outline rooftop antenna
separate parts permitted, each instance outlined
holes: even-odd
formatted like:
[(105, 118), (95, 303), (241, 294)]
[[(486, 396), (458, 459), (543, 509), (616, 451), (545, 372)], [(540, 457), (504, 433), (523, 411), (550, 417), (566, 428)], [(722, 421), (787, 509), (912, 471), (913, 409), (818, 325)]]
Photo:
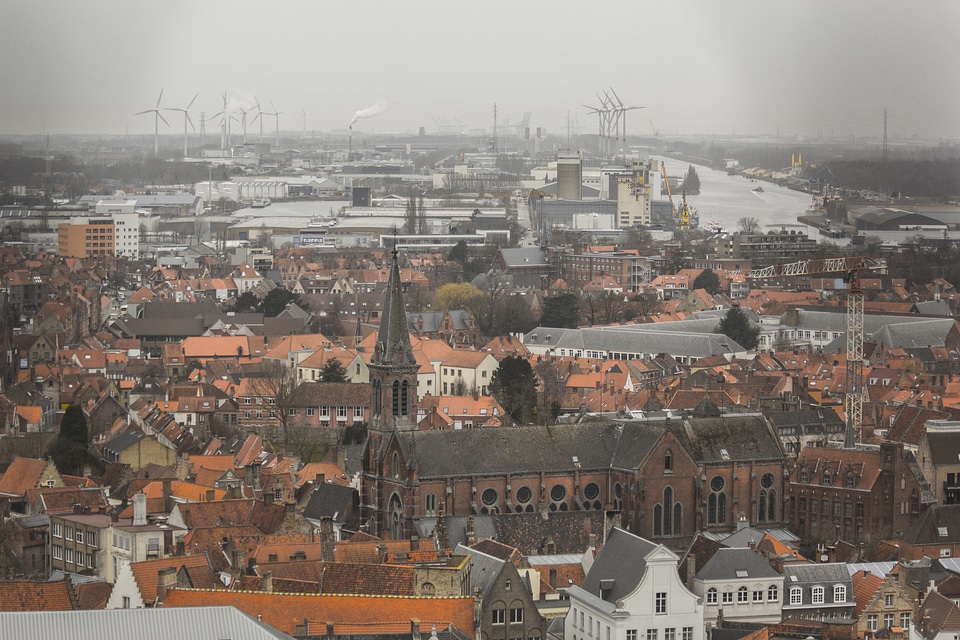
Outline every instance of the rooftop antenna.
[(188, 133), (187, 126), (189, 122), (189, 126), (195, 130), (195, 128), (189, 116), (188, 111), (192, 106), (199, 94), (197, 92), (188, 104), (186, 108), (165, 108), (165, 110), (178, 111), (182, 112), (184, 116), (184, 120), (183, 157), (186, 158), (188, 154)]
[(153, 113), (155, 116), (155, 142), (154, 153), (155, 157), (159, 157), (159, 137), (158, 130), (159, 121), (162, 120), (169, 128), (169, 124), (161, 115), (159, 106), (162, 98), (163, 89), (162, 87), (154, 108), (135, 113), (134, 115), (141, 115), (149, 113)]

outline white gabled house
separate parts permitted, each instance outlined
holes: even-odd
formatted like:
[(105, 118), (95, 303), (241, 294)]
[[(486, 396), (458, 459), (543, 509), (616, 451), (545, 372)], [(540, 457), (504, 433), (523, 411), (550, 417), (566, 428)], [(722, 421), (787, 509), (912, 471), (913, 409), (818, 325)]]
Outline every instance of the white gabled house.
[(565, 622), (564, 640), (704, 640), (704, 611), (699, 598), (685, 586), (678, 573), (678, 557), (666, 547), (651, 542), (619, 528), (614, 527), (580, 587), (572, 586), (567, 589), (570, 606)]

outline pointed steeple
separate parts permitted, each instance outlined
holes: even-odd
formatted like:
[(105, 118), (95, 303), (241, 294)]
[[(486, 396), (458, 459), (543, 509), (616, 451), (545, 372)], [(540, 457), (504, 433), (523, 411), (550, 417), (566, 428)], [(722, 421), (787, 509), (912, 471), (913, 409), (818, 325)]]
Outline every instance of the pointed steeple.
[(387, 294), (384, 305), (375, 351), (371, 361), (376, 364), (391, 365), (402, 365), (416, 362), (409, 336), (401, 281), (398, 263), (398, 251), (395, 247), (392, 252), (393, 257), (391, 270), (387, 287)]
[(394, 247), (392, 264), (377, 341), (369, 366), (372, 391), (372, 426), (375, 431), (387, 432), (393, 429), (416, 430), (417, 400), (417, 373), (420, 367), (416, 360), (410, 340), (398, 263), (398, 251)]

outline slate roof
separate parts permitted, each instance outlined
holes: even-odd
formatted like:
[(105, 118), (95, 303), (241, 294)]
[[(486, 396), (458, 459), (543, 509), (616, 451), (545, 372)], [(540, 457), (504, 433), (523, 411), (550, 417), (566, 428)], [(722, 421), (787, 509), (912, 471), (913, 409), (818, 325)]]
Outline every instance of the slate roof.
[(372, 396), (371, 385), (361, 383), (303, 382), (295, 390), (290, 399), (291, 405), (296, 407), (311, 406), (370, 406)]
[(352, 512), (354, 516), (358, 517), (358, 511), (355, 507), (359, 507), (359, 494), (355, 488), (325, 482), (318, 485), (314, 490), (303, 512), (303, 517), (318, 520), (326, 515), (340, 523), (345, 522), (345, 517)]
[(931, 462), (935, 465), (956, 465), (960, 460), (960, 435), (956, 432), (939, 432), (935, 430), (927, 430), (926, 434)]
[(627, 326), (567, 329), (539, 327), (524, 335), (523, 343), (529, 349), (535, 347), (558, 350), (563, 349), (577, 351), (598, 351), (606, 353), (667, 354), (675, 356), (687, 356), (704, 358), (746, 350), (726, 335), (714, 333), (712, 326), (709, 330), (697, 331), (697, 326), (680, 321)]
[(505, 561), (463, 545), (458, 545), (454, 551), (454, 555), (470, 557), (471, 572), (470, 576), (471, 580), (470, 591), (475, 594), (479, 589), (484, 601), (504, 568)]
[[(697, 578), (706, 581), (733, 580), (745, 578), (758, 579), (779, 578), (780, 574), (772, 568), (768, 562), (763, 559), (754, 551), (748, 548), (729, 548), (725, 547), (717, 550), (715, 554), (704, 564), (697, 574)], [(747, 575), (740, 575), (743, 571)]]
[(651, 542), (619, 528), (613, 528), (586, 576), (581, 588), (594, 596), (600, 597), (602, 580), (606, 586), (607, 581), (612, 581), (612, 586), (603, 599), (608, 602), (616, 602), (634, 591), (644, 576), (646, 568), (645, 557), (659, 546)]
[[(919, 517), (901, 536), (901, 540), (912, 545), (929, 545), (960, 542), (960, 503), (950, 505), (932, 505), (921, 513)], [(941, 536), (941, 531), (947, 535)]]
[[(466, 321), (470, 318), (471, 314), (468, 310), (463, 309), (461, 310), (452, 310), (445, 312), (441, 311), (437, 312), (411, 312), (406, 314), (407, 322), (410, 328), (411, 332), (416, 333), (420, 331), (428, 333), (435, 333), (440, 331), (445, 314), (449, 314), (454, 330), (460, 331), (464, 331), (469, 329)], [(423, 325), (421, 330), (418, 325), (422, 321)]]
[(421, 479), (469, 475), (478, 473), (489, 474), (555, 472), (572, 472), (576, 468), (573, 458), (577, 457), (581, 469), (607, 469), (612, 464), (621, 468), (637, 468), (646, 453), (662, 435), (662, 426), (636, 422), (619, 425), (607, 423), (570, 425), (530, 426), (522, 428), (495, 427), (482, 429), (406, 432), (398, 435), (409, 461), (419, 467)]
[(736, 414), (731, 416), (716, 418), (707, 418), (684, 421), (683, 428), (674, 428), (673, 431), (693, 459), (699, 462), (735, 460), (743, 461), (782, 458), (784, 454), (780, 440), (760, 414)]

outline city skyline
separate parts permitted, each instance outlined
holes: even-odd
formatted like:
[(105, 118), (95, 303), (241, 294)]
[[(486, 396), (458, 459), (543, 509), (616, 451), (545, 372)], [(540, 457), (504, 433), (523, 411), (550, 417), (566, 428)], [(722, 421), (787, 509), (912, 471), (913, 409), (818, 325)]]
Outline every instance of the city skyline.
[[(521, 4), (493, 1), (457, 17), (444, 2), (286, 3), (274, 8), (251, 2), (172, 2), (148, 5), (106, 0), (90, 5), (57, 0), (39, 3), (16, 0), (0, 5), (0, 19), (9, 27), (0, 48), (6, 62), (0, 72), (0, 135), (70, 134), (143, 135), (154, 132), (156, 107), (169, 124), (158, 123), (161, 136), (182, 135), (182, 109), (199, 93), (189, 113), (197, 132), (204, 112), (208, 141), (219, 136), (215, 116), (226, 104), (239, 121), (231, 124), (234, 142), (242, 137), (241, 110), (247, 110), (247, 138), (272, 140), (277, 120), (281, 132), (345, 131), (352, 121), (357, 133), (475, 132), (493, 130), (495, 103), (500, 131), (513, 131), (529, 111), (529, 126), (556, 135), (597, 132), (598, 122), (586, 107), (599, 105), (598, 94), (613, 87), (624, 104), (646, 107), (629, 113), (628, 135), (686, 135), (882, 136), (885, 110), (890, 138), (960, 139), (960, 85), (952, 78), (960, 56), (952, 47), (952, 30), (960, 21), (960, 4), (936, 0), (913, 11), (891, 0), (799, 3), (733, 2), (618, 3), (602, 11), (579, 3)], [(257, 100), (264, 115), (254, 123)]]

